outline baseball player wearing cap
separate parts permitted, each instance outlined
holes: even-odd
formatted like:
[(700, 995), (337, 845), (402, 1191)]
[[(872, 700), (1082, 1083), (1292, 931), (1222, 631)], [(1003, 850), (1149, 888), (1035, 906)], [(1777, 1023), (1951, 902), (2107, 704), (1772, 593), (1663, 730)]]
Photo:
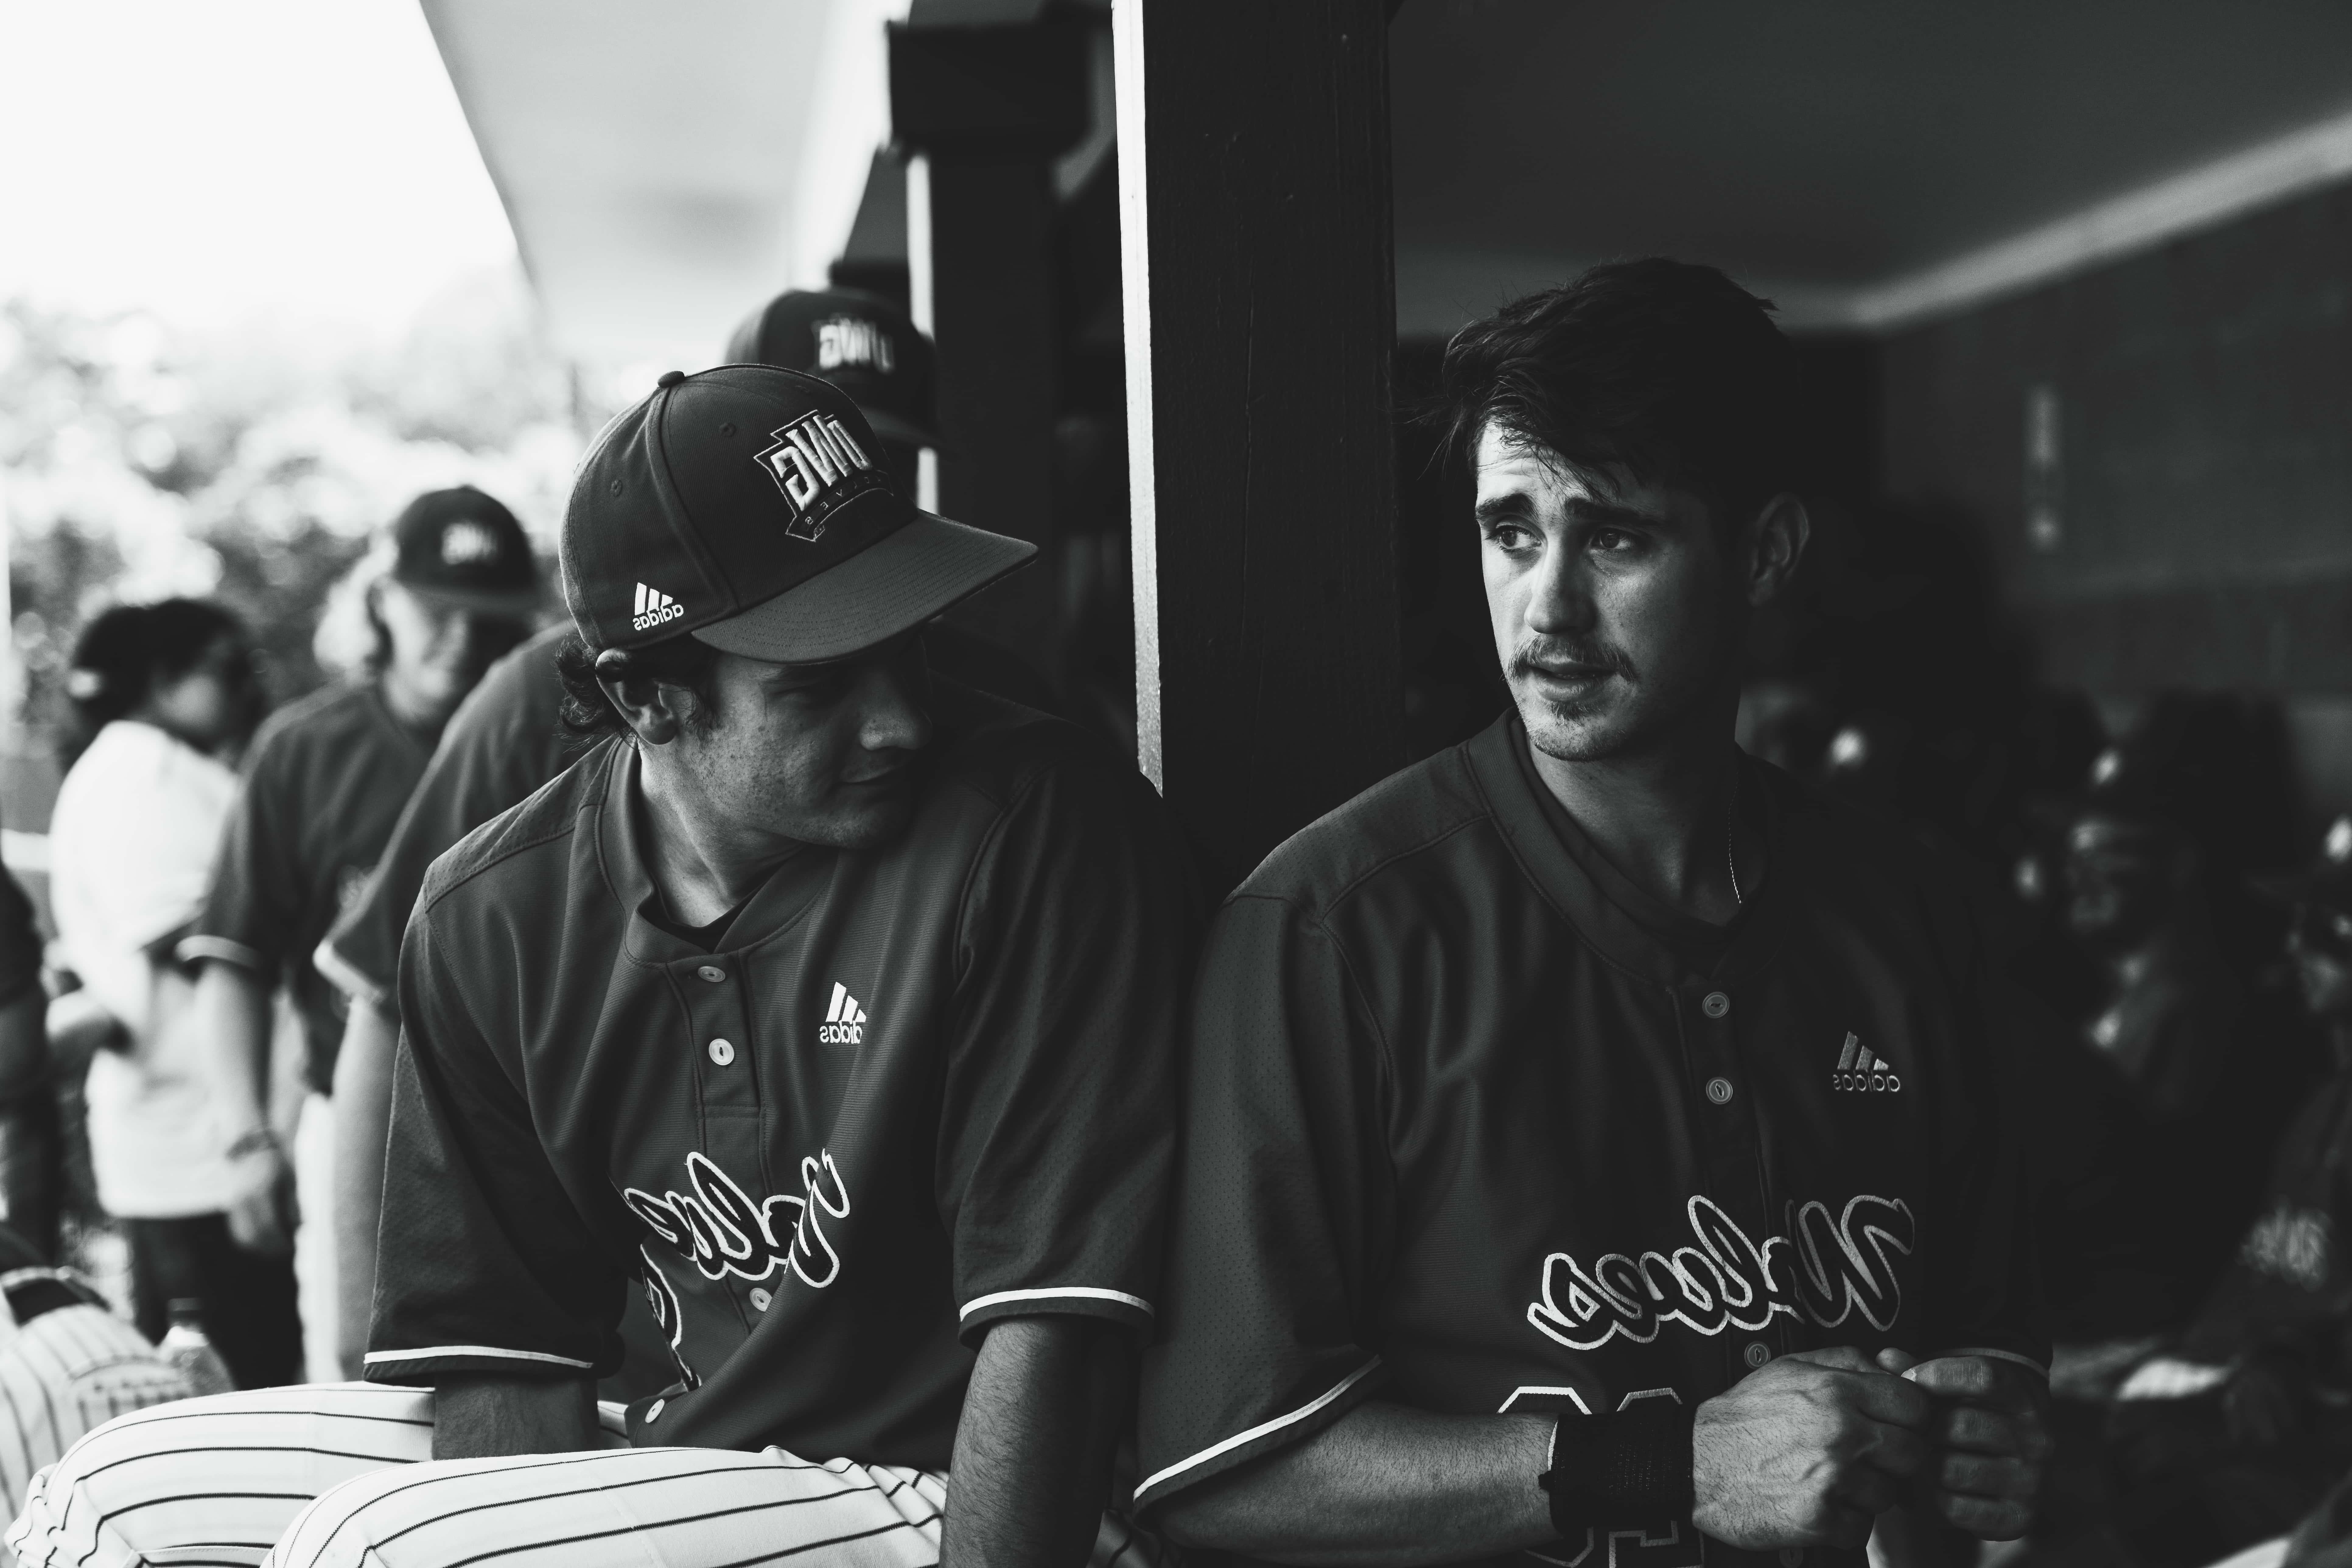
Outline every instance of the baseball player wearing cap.
[[(1130, 1352), (1152, 1323), (1187, 924), (1180, 856), (1155, 796), (1127, 763), (1067, 725), (929, 678), (920, 626), (1030, 556), (1032, 547), (917, 512), (878, 467), (856, 405), (826, 383), (772, 368), (737, 366), (676, 377), (606, 431), (579, 474), (562, 542), (567, 590), (583, 640), (562, 663), (575, 722), (612, 733), (589, 757), (436, 862), (401, 948), (399, 1051), (369, 1378), (307, 1397), (235, 1396), (174, 1424), (134, 1415), (96, 1433), (44, 1478), (11, 1537), (33, 1561), (120, 1562), (228, 1541), (278, 1548), (277, 1563), (456, 1563), (492, 1552), (554, 1563), (935, 1562), (1106, 1560), (1131, 1544), (1106, 1507)], [(586, 1381), (613, 1366), (624, 1290), (653, 1299), (677, 1362), (672, 1388), (614, 1415), (625, 1447), (601, 1451)], [(344, 1476), (296, 1519), (302, 1493)]]
[[(544, 632), (491, 669), (453, 720), (387, 843), (375, 872), (317, 951), (317, 967), (352, 998), (335, 1071), (339, 1325), (346, 1370), (357, 1376), (368, 1331), (395, 1024), (394, 995), (401, 937), (429, 864), (474, 828), (520, 802), (578, 756), (582, 748), (560, 731), (562, 684), (554, 670), (554, 654), (570, 634), (569, 624)], [(932, 345), (893, 303), (860, 290), (782, 292), (748, 318), (729, 339), (726, 359), (815, 374), (849, 393), (878, 439), (878, 457), (902, 489), (911, 493), (919, 448), (934, 444)], [(1051, 690), (1015, 654), (941, 624), (925, 634), (930, 660), (962, 682), (1033, 707), (1053, 709)], [(641, 1327), (633, 1313), (624, 1329), (633, 1334)]]
[(379, 642), (369, 678), (326, 689), (277, 714), (256, 739), (204, 913), (178, 950), (183, 960), (203, 963), (195, 1005), (212, 1065), (213, 1089), (244, 1178), (245, 1197), (229, 1211), (233, 1235), (251, 1249), (281, 1252), (290, 1242), (290, 1169), (268, 1121), (269, 994), (279, 983), (290, 993), (304, 1032), (304, 1079), (319, 1094), (330, 1089), (345, 1008), (343, 994), (315, 970), (310, 958), (341, 910), (356, 897), (430, 756), (443, 723), (491, 662), (526, 634), (540, 594), (530, 544), (510, 510), (477, 489), (462, 487), (419, 496), (390, 528), (391, 572), (370, 588), (368, 608)]
[(1976, 1535), (2018, 1534), (2039, 1463), (2042, 1342), (2014, 1151), (2004, 1136), (1992, 973), (1958, 890), (1902, 833), (1852, 817), (1738, 752), (1730, 739), (1746, 625), (1798, 567), (1809, 524), (1786, 477), (1798, 395), (1792, 353), (1760, 303), (1713, 269), (1656, 260), (1601, 268), (1463, 331), (1444, 363), (1454, 429), (1473, 448), (1478, 534), (1496, 644), (1517, 709), (1483, 733), (1378, 785), (1283, 845), (1227, 901), (1212, 927), (1195, 994), (1161, 1333), (1144, 1363), (1139, 1504), (1176, 1540), (1258, 1561), (1393, 1563), (1544, 1561), (1595, 1567), (1860, 1563), (1864, 1538), (1904, 1486)]

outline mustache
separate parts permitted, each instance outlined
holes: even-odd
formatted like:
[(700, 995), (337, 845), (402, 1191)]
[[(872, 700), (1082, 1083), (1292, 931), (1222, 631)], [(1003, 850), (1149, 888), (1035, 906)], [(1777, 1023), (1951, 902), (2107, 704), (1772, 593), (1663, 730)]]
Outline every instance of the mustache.
[(1604, 669), (1630, 681), (1638, 678), (1632, 659), (1620, 649), (1603, 642), (1535, 635), (1523, 638), (1514, 649), (1507, 666), (1507, 674), (1513, 679), (1522, 678), (1539, 668), (1557, 672), (1569, 666)]

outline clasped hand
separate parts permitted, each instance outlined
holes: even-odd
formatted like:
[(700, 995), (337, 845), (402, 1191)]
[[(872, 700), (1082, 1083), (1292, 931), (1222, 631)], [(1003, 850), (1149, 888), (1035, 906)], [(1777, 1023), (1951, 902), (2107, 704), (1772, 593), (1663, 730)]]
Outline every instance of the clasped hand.
[(1695, 1522), (1702, 1531), (1730, 1545), (1755, 1551), (1820, 1544), (1858, 1548), (1867, 1541), (1875, 1516), (1901, 1502), (1925, 1506), (1955, 1527), (1982, 1540), (2008, 1540), (2024, 1533), (2052, 1445), (2042, 1413), (2046, 1394), (2031, 1373), (2012, 1363), (1986, 1357), (1955, 1356), (1918, 1363), (1900, 1351), (1881, 1351), (1874, 1359), (1849, 1347), (1794, 1353), (1772, 1362), (1696, 1409), (1694, 1434)]

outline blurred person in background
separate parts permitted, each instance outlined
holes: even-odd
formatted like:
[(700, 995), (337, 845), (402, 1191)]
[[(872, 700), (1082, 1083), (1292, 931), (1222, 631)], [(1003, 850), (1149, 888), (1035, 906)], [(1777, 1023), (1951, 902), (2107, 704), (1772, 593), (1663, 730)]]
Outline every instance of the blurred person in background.
[(2122, 1380), (2107, 1424), (2118, 1533), (2143, 1562), (2185, 1564), (2214, 1561), (2253, 1542), (2282, 1533), (2352, 1464), (2352, 1260), (2344, 1248), (2352, 1233), (2352, 816), (2336, 821), (2315, 866), (2259, 885), (2293, 912), (2287, 945), (2304, 1007), (2326, 1037), (2331, 1075), (2307, 1100), (2278, 1147), (2267, 1190), (2221, 1280), (2192, 1321)]
[(2277, 1139), (2317, 1067), (2308, 1026), (2290, 994), (2265, 981), (2259, 948), (2265, 936), (2274, 955), (2283, 937), (2279, 921), (2249, 902), (2242, 890), (2255, 841), (2249, 821), (2291, 821), (2288, 804), (2273, 797), (2260, 767), (2259, 726), (2229, 700), (2181, 695), (2160, 699), (2131, 732), (2095, 761), (2085, 800), (2069, 833), (2065, 870), (2067, 926), (2098, 966), (2098, 991), (2082, 1037), (2125, 1087), (2158, 1156), (2137, 1198), (2161, 1240), (2166, 1322), (2179, 1322), (2208, 1294), (2250, 1220)]
[(230, 613), (210, 603), (176, 599), (107, 609), (81, 632), (65, 686), (74, 709), (50, 833), (52, 902), (62, 954), (89, 998), (115, 1026), (113, 1043), (90, 1060), (86, 1088), (89, 1142), (100, 1202), (127, 1233), (135, 1321), (151, 1341), (164, 1334), (173, 1300), (197, 1300), (207, 1329), (239, 1382), (283, 1381), (282, 1346), (297, 1339), (291, 1266), (231, 1247), (226, 1215), (238, 1190), (227, 1152), (233, 1135), (211, 1093), (195, 1028), (194, 984), (173, 951), (203, 910), (211, 867), (237, 793), (230, 763), (257, 717), (259, 697), (248, 636)]
[[(358, 1378), (368, 1331), (397, 1020), (394, 989), (402, 936), (427, 868), (442, 852), (553, 778), (578, 754), (558, 724), (563, 691), (553, 658), (571, 630), (569, 622), (540, 634), (492, 670), (457, 714), (384, 847), (378, 869), (317, 949), (316, 966), (352, 999), (334, 1075), (339, 1356), (348, 1377)], [(724, 350), (725, 362), (762, 363), (818, 375), (849, 394), (879, 437), (886, 467), (906, 493), (913, 494), (921, 449), (933, 445), (932, 347), (891, 302), (860, 290), (835, 289), (782, 293), (740, 323)], [(1042, 679), (1011, 653), (971, 635), (935, 623), (926, 637), (935, 667), (976, 688), (1050, 712), (1054, 699)], [(651, 1322), (633, 1306), (625, 1322), (632, 1354), (610, 1396), (653, 1393), (673, 1375), (667, 1346)]]
[[(463, 487), (422, 494), (404, 510), (373, 554), (362, 598), (374, 645), (362, 674), (281, 710), (257, 737), (218, 855), (208, 901), (177, 951), (203, 969), (196, 994), (197, 1030), (226, 1132), (234, 1181), (227, 1231), (236, 1247), (259, 1257), (289, 1250), (299, 1208), (288, 1128), (271, 1116), (272, 992), (283, 984), (301, 1022), (303, 1082), (314, 1096), (331, 1092), (346, 1011), (344, 994), (314, 968), (311, 956), (340, 914), (358, 898), (450, 716), (492, 663), (528, 636), (541, 599), (537, 567), (522, 528), (507, 507), (476, 489)], [(298, 1374), (299, 1334), (286, 1346), (285, 1378)], [(332, 1212), (325, 1191), (312, 1192), (312, 1208), (323, 1217)]]

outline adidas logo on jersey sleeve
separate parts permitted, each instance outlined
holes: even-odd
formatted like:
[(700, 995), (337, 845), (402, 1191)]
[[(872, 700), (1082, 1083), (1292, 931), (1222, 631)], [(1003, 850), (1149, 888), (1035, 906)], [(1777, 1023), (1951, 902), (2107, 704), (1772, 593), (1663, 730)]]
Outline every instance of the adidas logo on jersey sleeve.
[(1891, 1065), (1861, 1043), (1856, 1034), (1850, 1031), (1844, 1037), (1842, 1051), (1832, 1075), (1832, 1090), (1843, 1092), (1901, 1092), (1901, 1079)]
[(685, 613), (682, 605), (672, 597), (640, 582), (635, 584), (635, 606), (631, 624), (634, 629), (640, 631), (649, 630), (667, 622), (682, 617)]
[(856, 1046), (862, 1044), (863, 1030), (867, 1016), (862, 1007), (839, 982), (834, 985), (825, 1022), (819, 1029), (819, 1044)]

